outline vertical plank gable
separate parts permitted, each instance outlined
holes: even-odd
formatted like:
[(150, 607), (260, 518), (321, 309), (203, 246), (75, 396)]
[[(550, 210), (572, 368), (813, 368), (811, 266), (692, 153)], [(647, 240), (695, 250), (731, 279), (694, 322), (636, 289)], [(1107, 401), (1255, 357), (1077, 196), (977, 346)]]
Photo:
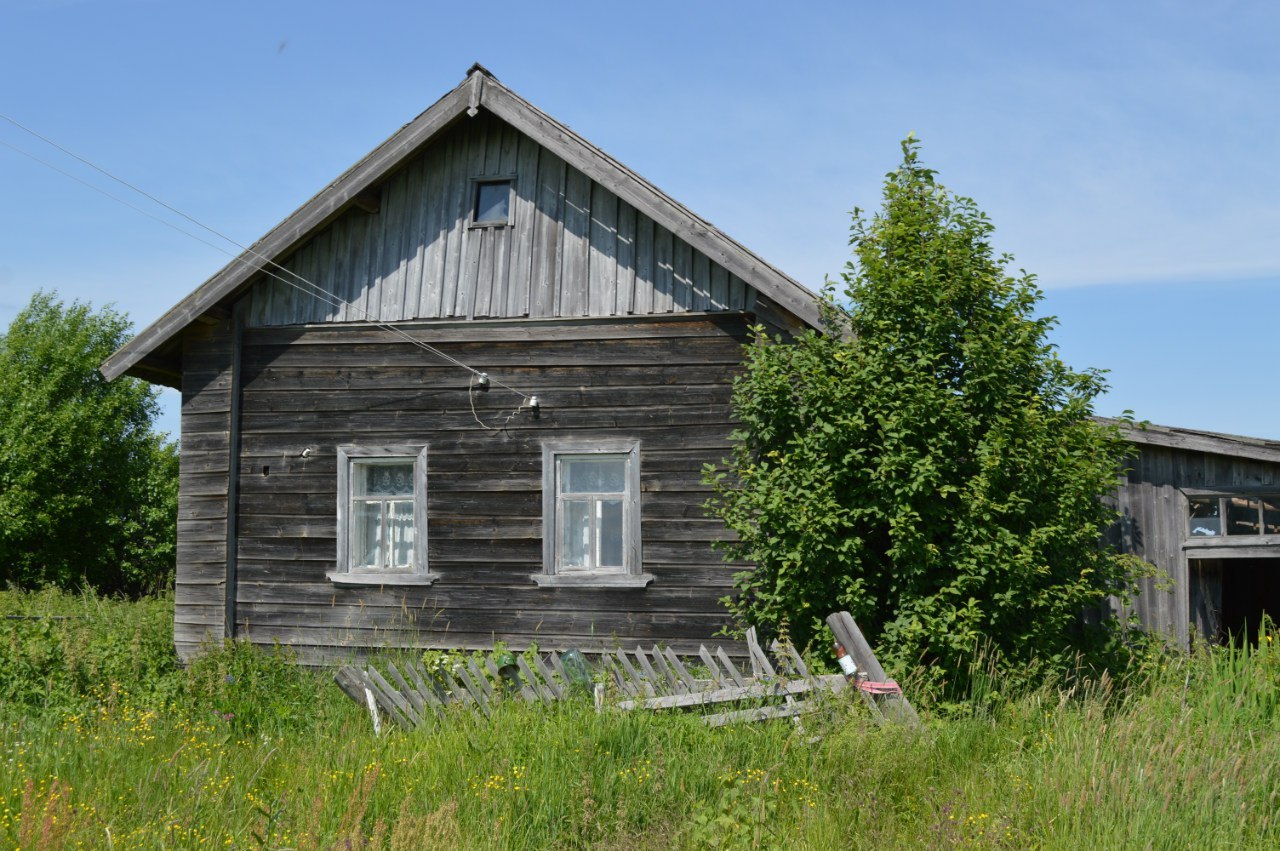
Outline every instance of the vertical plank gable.
[(549, 317), (557, 315), (563, 234), (562, 222), (564, 218), (566, 165), (561, 159), (545, 149), (540, 149), (538, 157), (538, 169), (535, 186), (532, 193), (535, 208), (531, 244), (531, 300), (529, 314), (535, 317)]
[[(382, 183), (380, 209), (372, 214), (356, 207), (343, 213), (285, 261), (286, 267), (321, 289), (319, 294), (300, 292), (286, 282), (265, 277), (251, 289), (249, 327), (331, 322), (396, 321), (457, 317), (496, 318), (640, 315), (690, 311), (744, 311), (754, 305), (754, 289), (722, 266), (519, 131), (483, 112), (443, 133)], [(475, 178), (514, 177), (509, 226), (470, 228)]]
[(589, 242), (588, 294), (587, 313), (593, 317), (612, 314), (616, 303), (617, 273), (617, 231), (618, 199), (614, 194), (600, 185), (593, 183), (591, 189)]
[(589, 263), (591, 216), (590, 208), (592, 183), (583, 173), (573, 169), (566, 169), (565, 192), (565, 203), (563, 213), (563, 242), (559, 297), (556, 316), (582, 316), (588, 313), (587, 275)]

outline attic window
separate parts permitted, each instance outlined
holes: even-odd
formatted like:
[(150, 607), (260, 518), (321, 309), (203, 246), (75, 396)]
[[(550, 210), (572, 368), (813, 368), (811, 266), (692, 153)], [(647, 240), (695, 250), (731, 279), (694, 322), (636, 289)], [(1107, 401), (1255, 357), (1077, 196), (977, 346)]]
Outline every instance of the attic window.
[(475, 226), (504, 226), (510, 223), (511, 199), (514, 182), (512, 178), (475, 180), (471, 224)]

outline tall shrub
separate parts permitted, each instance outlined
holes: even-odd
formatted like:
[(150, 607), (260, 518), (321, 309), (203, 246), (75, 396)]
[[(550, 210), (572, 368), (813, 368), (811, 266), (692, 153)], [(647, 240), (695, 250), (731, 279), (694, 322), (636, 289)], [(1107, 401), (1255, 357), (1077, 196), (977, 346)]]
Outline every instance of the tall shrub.
[(739, 535), (729, 554), (756, 564), (739, 575), (731, 609), (744, 622), (787, 630), (803, 643), (816, 636), (824, 614), (841, 607), (852, 612), (893, 670), (924, 662), (940, 677), (963, 681), (966, 656), (981, 642), (1014, 667), (1035, 658), (1064, 664), (1079, 652), (1094, 652), (1114, 634), (1111, 620), (1086, 627), (1081, 613), (1132, 587), (1128, 561), (1098, 544), (1114, 515), (1101, 498), (1114, 490), (1129, 448), (1116, 427), (1092, 420), (1091, 403), (1105, 388), (1101, 372), (1071, 370), (1045, 337), (1054, 320), (1033, 314), (1041, 294), (1031, 275), (1008, 273), (1009, 256), (996, 256), (989, 241), (994, 227), (972, 200), (949, 193), (920, 161), (917, 141), (906, 139), (902, 164), (885, 179), (883, 208), (869, 220), (855, 210), (851, 231), (853, 258), (842, 275), (842, 300), (829, 282), (824, 295), (825, 333), (806, 332), (786, 343), (757, 332), (732, 402), (741, 425), (727, 469), (705, 471), (715, 490), (708, 507)]
[(135, 378), (122, 378), (107, 384), (97, 367), (131, 334), (127, 318), (108, 307), (95, 311), (79, 301), (66, 307), (51, 293), (37, 293), (0, 338), (0, 581), (28, 587), (49, 583), (68, 589), (85, 583), (101, 592), (136, 593), (163, 585), (173, 573), (176, 520), (177, 458), (175, 446), (151, 431), (157, 411), (155, 390)]

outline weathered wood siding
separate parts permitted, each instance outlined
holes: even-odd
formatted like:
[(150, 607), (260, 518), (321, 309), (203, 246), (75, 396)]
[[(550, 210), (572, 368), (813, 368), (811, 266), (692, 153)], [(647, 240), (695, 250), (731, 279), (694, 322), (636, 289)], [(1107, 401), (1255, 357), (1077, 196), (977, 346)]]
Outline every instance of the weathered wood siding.
[[(1165, 634), (1180, 646), (1186, 646), (1189, 640), (1189, 626), (1196, 618), (1192, 608), (1192, 592), (1186, 551), (1188, 504), (1182, 489), (1209, 488), (1231, 489), (1280, 485), (1280, 465), (1265, 462), (1194, 451), (1153, 446), (1140, 446), (1140, 454), (1118, 492), (1117, 504), (1122, 516), (1118, 531), (1123, 549), (1149, 561), (1167, 574), (1167, 579), (1146, 580), (1135, 603), (1135, 610), (1148, 630)], [(1172, 587), (1164, 591), (1159, 586), (1168, 584), (1172, 579)]]
[(182, 658), (189, 658), (204, 641), (224, 636), (228, 511), (228, 491), (232, 401), (233, 332), (229, 321), (217, 327), (196, 326), (184, 336), (180, 455), (180, 484), (177, 529), (177, 569), (175, 593), (175, 645)]
[[(375, 646), (490, 646), (496, 638), (517, 646), (592, 647), (660, 642), (691, 650), (725, 624), (726, 613), (717, 600), (729, 592), (734, 571), (710, 545), (727, 534), (722, 524), (704, 517), (700, 467), (723, 457), (728, 449), (730, 382), (740, 367), (747, 317), (727, 315), (656, 319), (566, 320), (430, 323), (411, 330), (442, 350), (541, 400), (541, 417), (518, 414), (505, 430), (485, 430), (472, 415), (467, 373), (372, 327), (247, 329), (243, 344), (238, 508), (236, 634), (259, 642), (292, 644), (307, 661), (339, 658)], [(646, 589), (539, 588), (530, 577), (542, 569), (541, 441), (604, 436), (640, 440), (642, 568), (657, 579)], [(430, 587), (339, 588), (325, 577), (336, 563), (337, 445), (427, 444), (429, 570), (439, 577)], [(221, 529), (225, 529), (225, 459), (229, 405), (225, 370), (187, 364), (191, 392), (184, 408), (184, 488), (207, 481), (207, 488), (184, 491), (178, 615), (180, 646), (188, 647), (205, 625), (215, 634), (221, 611)], [(476, 415), (491, 427), (502, 423), (520, 399), (496, 387), (475, 395)], [(220, 364), (227, 354), (212, 344), (199, 351)]]
[[(382, 184), (377, 213), (350, 208), (283, 263), (285, 268), (338, 298), (301, 292), (306, 285), (285, 272), (258, 280), (251, 292), (247, 323), (253, 327), (371, 320), (388, 321), (457, 317), (468, 318), (562, 317), (751, 310), (756, 290), (539, 144), (485, 112), (456, 124)], [(515, 198), (509, 227), (469, 227), (474, 177), (515, 177)]]

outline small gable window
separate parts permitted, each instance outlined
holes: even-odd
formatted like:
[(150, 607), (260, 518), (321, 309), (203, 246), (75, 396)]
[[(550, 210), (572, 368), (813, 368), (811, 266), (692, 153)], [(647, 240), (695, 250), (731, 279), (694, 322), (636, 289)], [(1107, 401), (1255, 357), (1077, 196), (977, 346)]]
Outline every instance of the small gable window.
[(514, 182), (512, 178), (475, 180), (471, 224), (478, 226), (503, 226), (510, 223), (511, 200)]

